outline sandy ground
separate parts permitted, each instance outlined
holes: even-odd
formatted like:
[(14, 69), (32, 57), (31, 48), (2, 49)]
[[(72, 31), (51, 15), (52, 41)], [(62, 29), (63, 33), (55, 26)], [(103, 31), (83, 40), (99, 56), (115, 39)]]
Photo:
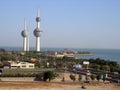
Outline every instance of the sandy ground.
[[(0, 90), (82, 90), (81, 86), (83, 85), (81, 84), (76, 84), (70, 83), (72, 84), (68, 83), (70, 84), (66, 83), (56, 83), (50, 82), (52, 83), (46, 82), (48, 83), (44, 82), (0, 82)], [(84, 85), (86, 88), (86, 90), (120, 90), (120, 86), (113, 84), (105, 84), (102, 83), (98, 84), (90, 85), (88, 84)]]
[(51, 82), (0, 82), (0, 90), (82, 90), (81, 86), (85, 86), (86, 88), (86, 90), (120, 90), (120, 85), (114, 84), (108, 83), (110, 84), (105, 84), (101, 82), (102, 83), (97, 83), (97, 82), (93, 84), (84, 84), (77, 81), (74, 82), (70, 80), (69, 75), (71, 74), (67, 73), (65, 75), (64, 73), (65, 81), (66, 82), (61, 82), (61, 78), (56, 79)]

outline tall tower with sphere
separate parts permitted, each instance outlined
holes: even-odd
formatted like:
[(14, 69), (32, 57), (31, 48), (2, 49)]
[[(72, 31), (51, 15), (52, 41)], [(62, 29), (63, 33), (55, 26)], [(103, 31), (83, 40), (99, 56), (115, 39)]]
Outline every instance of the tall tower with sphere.
[(40, 40), (41, 32), (42, 32), (40, 28), (40, 21), (39, 10), (38, 8), (36, 20), (37, 24), (37, 26), (33, 33), (34, 33), (34, 35), (36, 38), (36, 52), (40, 52)]
[(29, 51), (29, 44), (28, 37), (28, 33), (26, 25), (26, 20), (24, 18), (24, 29), (21, 33), (21, 34), (23, 38), (23, 51)]

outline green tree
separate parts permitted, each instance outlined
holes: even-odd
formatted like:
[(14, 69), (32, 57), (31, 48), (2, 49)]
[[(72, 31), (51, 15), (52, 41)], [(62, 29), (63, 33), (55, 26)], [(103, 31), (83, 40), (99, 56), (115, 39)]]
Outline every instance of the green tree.
[(93, 69), (98, 70), (100, 70), (100, 65), (96, 64), (94, 66), (93, 64)]
[(82, 79), (82, 75), (80, 73), (78, 79), (80, 82)]
[(87, 74), (85, 78), (87, 82), (89, 79), (88, 75)]
[(101, 78), (101, 74), (98, 74), (96, 78), (98, 81), (98, 83)]
[(70, 77), (71, 80), (75, 81), (76, 80), (75, 76), (71, 74)]
[(92, 81), (94, 81), (96, 77), (94, 76), (96, 75), (92, 75), (90, 76)]
[(106, 79), (106, 74), (104, 74), (102, 79), (103, 81), (104, 83)]
[(49, 80), (50, 81), (55, 78), (55, 73), (52, 71), (47, 71), (44, 73), (43, 80), (45, 81)]
[(39, 62), (35, 62), (35, 66), (36, 68), (40, 68), (41, 67), (41, 63)]
[(103, 65), (102, 68), (102, 70), (109, 71), (110, 71), (110, 66), (106, 65)]

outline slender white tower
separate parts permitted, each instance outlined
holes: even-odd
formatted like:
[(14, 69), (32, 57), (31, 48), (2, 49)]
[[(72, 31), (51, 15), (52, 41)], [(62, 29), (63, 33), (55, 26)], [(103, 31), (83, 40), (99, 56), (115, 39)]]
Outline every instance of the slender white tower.
[(21, 34), (23, 38), (23, 51), (27, 51), (27, 45), (30, 43), (27, 42), (28, 32), (26, 26), (26, 20), (24, 18), (24, 29), (21, 33)]
[[(29, 35), (28, 35), (28, 37), (27, 37), (27, 51), (29, 51)], [(28, 33), (29, 34), (29, 33)]]
[(36, 51), (39, 52), (40, 52), (40, 40), (41, 32), (42, 32), (40, 28), (40, 21), (39, 10), (38, 8), (36, 20), (37, 24), (37, 28), (35, 29), (33, 33), (34, 33), (34, 35), (36, 38)]

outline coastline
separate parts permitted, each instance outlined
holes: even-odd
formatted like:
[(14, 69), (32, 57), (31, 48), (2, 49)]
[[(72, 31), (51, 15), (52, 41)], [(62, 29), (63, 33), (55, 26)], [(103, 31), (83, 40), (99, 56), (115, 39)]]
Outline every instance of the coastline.
[(74, 55), (85, 56), (94, 56), (94, 54), (76, 54)]

